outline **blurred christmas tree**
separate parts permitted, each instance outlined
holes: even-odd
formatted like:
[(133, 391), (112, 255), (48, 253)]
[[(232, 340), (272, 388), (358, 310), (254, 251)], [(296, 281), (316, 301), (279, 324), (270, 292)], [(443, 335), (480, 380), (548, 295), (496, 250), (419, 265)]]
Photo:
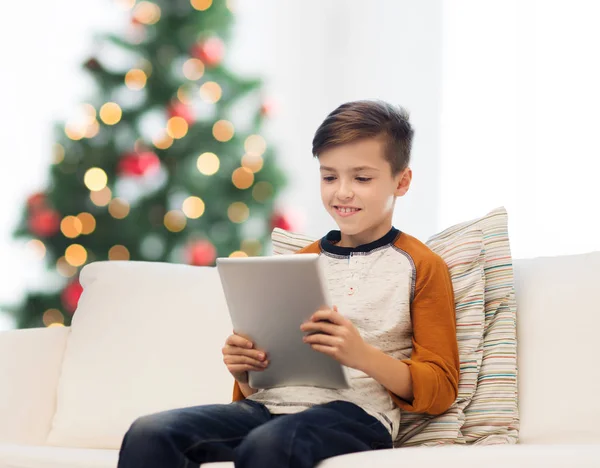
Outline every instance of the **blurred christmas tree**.
[[(261, 81), (238, 77), (225, 64), (226, 45), (234, 16), (226, 0), (119, 0), (131, 16), (126, 33), (101, 35), (102, 53), (89, 59), (84, 65), (95, 83), (94, 96), (81, 106), (80, 116), (57, 127), (53, 160), (47, 188), (29, 197), (14, 237), (24, 238), (43, 255), (50, 276), (48, 284), (28, 293), (21, 304), (8, 308), (20, 328), (70, 323), (81, 292), (77, 274), (86, 263), (103, 260), (138, 260), (213, 265), (217, 256), (262, 255), (273, 226), (287, 227), (285, 217), (275, 212), (275, 198), (286, 182), (273, 154), (259, 131), (271, 108), (261, 91)], [(122, 57), (120, 66), (110, 62), (117, 56)]]

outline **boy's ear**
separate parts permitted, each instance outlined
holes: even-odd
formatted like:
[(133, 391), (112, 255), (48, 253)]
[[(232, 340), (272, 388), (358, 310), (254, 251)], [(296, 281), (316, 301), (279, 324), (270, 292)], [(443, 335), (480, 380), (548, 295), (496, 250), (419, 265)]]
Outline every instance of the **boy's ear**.
[(405, 195), (409, 189), (412, 179), (412, 170), (409, 168), (407, 168), (398, 174), (397, 185), (395, 195), (399, 197)]

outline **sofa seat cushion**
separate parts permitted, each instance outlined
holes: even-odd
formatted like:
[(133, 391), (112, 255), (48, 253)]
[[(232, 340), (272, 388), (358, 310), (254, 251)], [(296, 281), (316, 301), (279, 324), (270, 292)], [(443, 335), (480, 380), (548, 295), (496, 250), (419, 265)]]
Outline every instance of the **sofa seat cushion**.
[[(448, 468), (504, 468), (509, 465), (513, 468), (529, 468), (533, 466), (543, 466), (547, 468), (562, 468), (566, 466), (573, 468), (597, 468), (600, 464), (600, 444), (594, 445), (515, 445), (415, 447), (366, 452), (335, 457), (320, 463), (317, 468), (364, 468), (364, 466), (375, 466), (379, 468), (397, 468), (401, 466), (417, 466), (421, 468), (437, 468), (441, 466)], [(104, 449), (88, 449), (39, 446), (9, 445), (0, 445), (0, 468), (116, 468), (118, 459), (118, 450)], [(232, 462), (202, 464), (202, 468), (235, 468)]]
[(0, 444), (0, 468), (116, 468), (118, 460), (118, 450), (106, 449), (91, 449), (69, 448), (45, 446), (33, 446), (10, 444)]
[[(556, 468), (597, 468), (600, 464), (600, 444), (592, 445), (505, 445), (488, 446), (476, 445), (462, 445), (431, 447), (410, 447), (352, 454), (332, 458), (319, 464), (317, 468), (362, 468), (366, 467), (389, 468), (409, 467), (430, 468), (507, 468), (529, 468), (533, 467)], [(211, 463), (202, 465), (202, 468), (233, 468), (233, 463)]]

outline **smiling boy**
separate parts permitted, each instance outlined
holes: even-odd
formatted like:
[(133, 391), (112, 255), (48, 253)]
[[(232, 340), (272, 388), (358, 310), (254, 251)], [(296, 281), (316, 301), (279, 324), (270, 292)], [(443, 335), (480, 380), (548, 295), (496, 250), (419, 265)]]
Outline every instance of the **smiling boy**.
[(394, 227), (391, 223), (396, 200), (407, 193), (411, 182), (410, 155), (413, 133), (407, 114), (402, 108), (378, 101), (357, 101), (344, 104), (333, 111), (318, 128), (313, 141), (313, 154), (319, 161), (323, 205), (339, 227), (297, 253), (319, 253), (324, 258), (325, 278), (334, 306), (316, 311), (302, 327), (303, 332), (319, 332), (305, 337), (306, 345), (330, 356), (349, 368), (351, 388), (339, 390), (312, 387), (284, 387), (258, 390), (248, 387), (248, 370), (260, 371), (268, 367), (268, 350), (261, 350), (235, 333), (228, 338), (222, 351), (225, 364), (235, 379), (233, 403), (178, 409), (140, 418), (132, 425), (122, 444), (119, 467), (197, 466), (201, 462), (234, 460), (236, 467), (312, 467), (323, 459), (354, 452), (391, 447), (399, 429), (401, 410), (438, 414), (447, 410), (457, 397), (459, 364), (452, 283), (445, 262), (420, 241)]

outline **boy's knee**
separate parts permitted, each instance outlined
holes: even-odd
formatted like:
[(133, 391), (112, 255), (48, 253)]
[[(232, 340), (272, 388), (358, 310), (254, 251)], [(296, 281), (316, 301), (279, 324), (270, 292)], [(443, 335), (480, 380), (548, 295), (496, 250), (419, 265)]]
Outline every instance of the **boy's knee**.
[(280, 420), (276, 420), (260, 426), (249, 433), (240, 445), (239, 450), (242, 454), (250, 452), (257, 453), (273, 453), (281, 451), (293, 450), (297, 439), (306, 437), (306, 433), (309, 428), (303, 421), (290, 418), (286, 421)]
[(131, 441), (136, 440), (147, 441), (166, 436), (171, 428), (169, 416), (159, 413), (142, 416), (136, 419), (131, 425), (125, 436), (125, 440)]

